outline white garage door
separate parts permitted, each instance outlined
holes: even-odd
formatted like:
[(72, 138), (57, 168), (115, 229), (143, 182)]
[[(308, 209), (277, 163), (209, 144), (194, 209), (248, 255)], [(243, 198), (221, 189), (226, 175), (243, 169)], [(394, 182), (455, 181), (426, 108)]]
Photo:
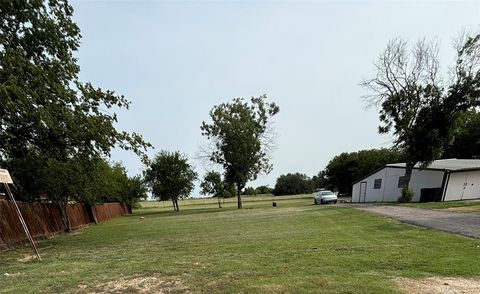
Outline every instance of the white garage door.
[(475, 171), (471, 172), (467, 172), (466, 180), (464, 184), (464, 189), (462, 199), (473, 199), (480, 198), (480, 171)]
[(444, 201), (457, 200), (480, 199), (480, 171), (471, 171), (469, 172), (461, 172), (451, 173), (449, 179), (447, 190)]

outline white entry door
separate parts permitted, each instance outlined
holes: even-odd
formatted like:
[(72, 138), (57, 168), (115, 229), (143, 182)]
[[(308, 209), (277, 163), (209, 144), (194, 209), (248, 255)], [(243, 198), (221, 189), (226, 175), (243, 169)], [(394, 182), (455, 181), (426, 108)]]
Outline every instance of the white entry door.
[(366, 194), (367, 186), (367, 182), (361, 182), (360, 185), (360, 189), (359, 202), (366, 202)]

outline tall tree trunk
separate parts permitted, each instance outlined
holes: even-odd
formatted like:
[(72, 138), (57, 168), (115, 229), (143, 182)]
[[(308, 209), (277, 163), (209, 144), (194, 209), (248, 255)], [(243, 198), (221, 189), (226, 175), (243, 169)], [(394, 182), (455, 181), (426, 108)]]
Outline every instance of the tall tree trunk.
[(237, 184), (237, 208), (240, 209), (242, 208), (241, 193), (241, 189), (242, 189), (240, 185)]
[(172, 203), (174, 211), (177, 211), (176, 202), (175, 204), (175, 200), (176, 199), (172, 198)]
[(60, 203), (58, 205), (64, 224), (65, 228), (65, 232), (71, 232), (71, 224), (69, 219), (67, 207), (68, 204)]
[[(405, 168), (404, 183), (404, 185), (402, 189), (402, 197), (403, 197), (405, 201), (411, 201), (413, 195), (411, 195), (410, 194), (410, 182), (413, 170), (414, 167), (416, 163), (407, 160)], [(409, 195), (411, 196), (407, 197), (407, 195)]]
[(96, 213), (95, 204), (87, 203), (86, 203), (88, 211), (89, 211), (89, 215), (91, 220), (94, 224), (98, 224), (99, 223), (98, 220)]
[(126, 203), (128, 214), (132, 214), (133, 212), (132, 205), (133, 207), (132, 203)]
[(179, 212), (178, 198), (176, 198), (175, 201), (176, 207), (176, 211)]
[(218, 204), (219, 208), (222, 208), (220, 198), (220, 196), (217, 196), (218, 200)]
[(408, 162), (407, 161), (406, 166), (404, 178), (404, 187), (409, 188), (411, 177), (414, 165), (416, 163)]

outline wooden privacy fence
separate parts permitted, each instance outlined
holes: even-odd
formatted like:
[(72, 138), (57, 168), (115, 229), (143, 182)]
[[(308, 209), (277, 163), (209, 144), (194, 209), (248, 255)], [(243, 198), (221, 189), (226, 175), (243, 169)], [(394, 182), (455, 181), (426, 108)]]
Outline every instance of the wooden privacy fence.
[[(18, 202), (18, 205), (33, 238), (40, 239), (64, 232), (65, 227), (60, 210), (56, 204), (48, 203), (26, 203)], [(0, 200), (0, 248), (6, 248), (12, 245), (21, 242), (28, 240), (21, 226), (12, 203), (6, 200)], [(94, 223), (87, 206), (81, 202), (74, 204), (69, 204), (67, 208), (72, 229), (76, 229)], [(94, 206), (99, 223), (128, 213), (127, 205), (120, 203), (106, 203)]]

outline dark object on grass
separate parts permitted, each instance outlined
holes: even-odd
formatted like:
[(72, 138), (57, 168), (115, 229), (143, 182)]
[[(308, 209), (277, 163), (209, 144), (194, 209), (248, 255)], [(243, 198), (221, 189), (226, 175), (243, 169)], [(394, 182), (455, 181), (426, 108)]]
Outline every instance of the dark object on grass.
[(272, 206), (275, 207), (277, 207), (277, 203), (276, 202), (272, 202)]

